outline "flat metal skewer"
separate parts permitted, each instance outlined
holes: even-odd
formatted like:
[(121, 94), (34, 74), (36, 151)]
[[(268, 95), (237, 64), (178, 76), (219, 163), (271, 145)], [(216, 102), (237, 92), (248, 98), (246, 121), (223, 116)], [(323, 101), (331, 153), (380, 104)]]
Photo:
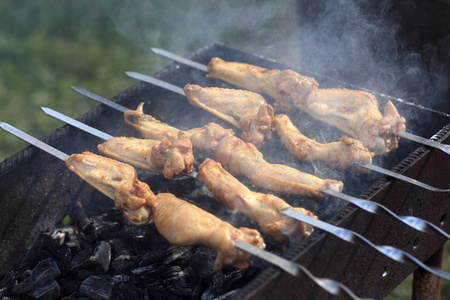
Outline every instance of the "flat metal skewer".
[[(449, 193), (450, 189), (442, 189), (434, 187), (419, 181), (383, 168), (372, 164), (364, 163), (354, 163), (354, 164), (367, 169), (392, 177), (434, 192), (444, 192)], [(151, 76), (146, 75), (136, 72), (126, 71), (126, 75), (132, 78), (158, 86), (179, 94), (185, 96), (186, 96), (183, 89), (170, 83), (161, 80)], [(430, 140), (426, 140), (443, 146), (445, 146), (438, 143)], [(450, 148), (450, 146), (444, 145), (447, 146)]]
[[(310, 278), (314, 282), (329, 293), (338, 296), (346, 295), (356, 300), (361, 300), (350, 289), (341, 283), (327, 278), (317, 278), (305, 268), (299, 264), (292, 262), (281, 257), (259, 248), (241, 240), (236, 240), (235, 247), (252, 255), (253, 256), (258, 257), (278, 267), (288, 273), (294, 276), (299, 276), (302, 272)], [(0, 127), (6, 131), (23, 140), (47, 152), (64, 161), (69, 155), (35, 138), (7, 123), (0, 122)], [(78, 125), (83, 124), (79, 128), (104, 139), (112, 136), (102, 132), (87, 125), (48, 108), (42, 108), (46, 113), (59, 119), (61, 117), (65, 120), (69, 120), (71, 125), (76, 124)], [(102, 134), (97, 135), (98, 131)]]
[[(399, 216), (387, 208), (377, 203), (367, 200), (359, 199), (346, 194), (329, 189), (324, 189), (323, 192), (329, 196), (333, 196), (340, 199), (348, 202), (370, 213), (386, 216), (391, 216), (397, 219), (407, 225), (419, 231), (423, 232), (437, 235), (441, 235), (450, 240), (450, 234), (447, 233), (442, 229), (432, 223), (422, 219), (416, 217), (410, 216)], [(88, 97), (93, 94), (91, 92), (84, 94), (82, 89), (77, 89), (75, 90)], [(102, 103), (108, 105), (109, 102), (116, 104), (109, 100), (103, 98)], [(61, 121), (69, 123), (73, 122), (64, 118)], [(94, 100), (102, 96), (94, 95), (97, 97), (90, 97)], [(50, 116), (57, 117), (52, 115)]]
[(408, 264), (416, 267), (420, 267), (437, 276), (450, 281), (450, 273), (444, 270), (434, 267), (428, 266), (410, 254), (400, 249), (391, 246), (381, 245), (376, 245), (361, 235), (350, 230), (335, 226), (314, 218), (290, 209), (285, 209), (280, 212), (299, 221), (304, 222), (334, 235), (341, 239), (352, 243), (363, 244), (370, 246), (386, 256), (398, 262)]
[[(157, 48), (150, 48), (154, 53), (178, 62), (195, 68), (204, 72), (208, 72), (207, 66), (175, 54), (163, 49)], [(397, 136), (407, 139), (432, 147), (439, 149), (443, 151), (448, 154), (450, 154), (450, 145), (441, 144), (441, 143), (420, 137), (410, 133), (399, 131), (401, 132), (395, 132)], [(438, 113), (447, 117), (450, 117), (450, 114), (445, 113), (408, 102), (401, 99), (389, 96), (390, 99), (398, 100), (403, 103), (410, 105), (433, 112), (434, 113)], [(387, 95), (379, 94), (383, 96), (388, 97)]]

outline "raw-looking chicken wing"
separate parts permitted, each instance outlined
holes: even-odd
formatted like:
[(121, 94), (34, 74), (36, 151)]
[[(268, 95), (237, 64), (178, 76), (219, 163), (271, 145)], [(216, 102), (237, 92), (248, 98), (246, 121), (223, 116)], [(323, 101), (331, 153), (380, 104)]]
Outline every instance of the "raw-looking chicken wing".
[[(125, 122), (130, 125), (140, 132), (144, 138), (159, 140), (165, 138), (169, 140), (173, 140), (176, 139), (177, 135), (180, 130), (176, 128), (161, 122), (150, 115), (143, 113), (143, 103), (141, 103), (135, 111), (131, 110), (124, 113)], [(209, 153), (214, 150), (219, 141), (224, 137), (235, 135), (231, 129), (226, 129), (215, 123), (210, 123), (200, 128), (196, 128), (185, 131), (184, 132), (192, 144), (194, 148), (200, 151)]]
[(139, 139), (131, 137), (120, 137), (112, 138), (97, 146), (100, 153), (142, 169), (158, 173), (162, 172), (167, 179), (171, 179), (173, 175), (177, 175), (183, 172), (189, 174), (193, 169), (194, 158), (192, 149), (192, 145), (186, 134), (179, 130), (177, 139), (171, 140), (164, 138), (161, 140)]
[(265, 248), (264, 241), (257, 230), (246, 228), (241, 228), (237, 229), (230, 224), (201, 209), (194, 205), (180, 199), (169, 193), (161, 193), (156, 196), (157, 200), (155, 205), (153, 219), (155, 225), (160, 233), (171, 243), (184, 246), (197, 244), (201, 244), (214, 249), (218, 252), (214, 265), (214, 269), (219, 269), (223, 266), (227, 265), (231, 265), (238, 268), (247, 268), (252, 262), (249, 254), (234, 247), (234, 242), (238, 239), (263, 249)]
[(361, 141), (345, 136), (340, 137), (339, 142), (335, 142), (324, 144), (319, 143), (303, 135), (293, 123), (287, 115), (283, 114), (275, 115), (275, 124), (276, 132), (292, 155), (302, 161), (320, 161), (325, 162), (333, 167), (341, 170), (349, 167), (354, 163), (372, 163), (372, 158), (373, 154), (363, 145)]
[(290, 237), (294, 242), (298, 242), (312, 233), (313, 229), (310, 225), (295, 220), (280, 213), (282, 209), (290, 208), (306, 215), (314, 217), (313, 213), (302, 208), (294, 208), (279, 197), (269, 194), (265, 194), (251, 191), (243, 184), (224, 169), (221, 164), (210, 159), (206, 159), (199, 167), (197, 179), (205, 184), (215, 197), (229, 207), (256, 221), (263, 230), (277, 241), (282, 242), (286, 240)]
[(340, 192), (343, 188), (343, 182), (330, 179), (322, 179), (310, 174), (304, 173), (296, 169), (280, 164), (271, 164), (264, 160), (262, 153), (258, 151), (254, 145), (250, 143), (246, 143), (237, 137), (233, 136), (222, 139), (216, 148), (215, 155), (215, 159), (223, 165), (233, 176), (240, 177), (245, 177), (251, 180), (255, 184), (268, 190), (274, 192), (281, 194), (291, 194), (312, 197), (326, 197), (322, 190), (326, 188), (332, 189)]
[(242, 139), (247, 142), (252, 142), (258, 149), (262, 146), (266, 140), (272, 138), (272, 132), (273, 108), (267, 104), (264, 98), (260, 95), (256, 93), (244, 90), (239, 90), (222, 88), (210, 87), (205, 88), (198, 85), (188, 84), (183, 88), (189, 102), (194, 106), (204, 109), (209, 112), (242, 130)]
[(152, 210), (156, 202), (156, 197), (147, 184), (138, 180), (136, 170), (130, 165), (108, 158), (104, 157), (88, 152), (84, 152), (81, 154), (75, 154), (68, 157), (65, 162), (67, 167), (88, 183), (107, 196), (115, 201), (115, 207), (123, 212), (130, 223), (137, 225), (146, 224), (153, 218)]
[(209, 77), (221, 79), (237, 86), (253, 91), (267, 94), (276, 100), (274, 106), (276, 111), (285, 112), (292, 111), (294, 107), (306, 113), (343, 131), (352, 137), (359, 140), (371, 151), (379, 155), (395, 150), (398, 146), (398, 138), (394, 132), (406, 130), (405, 119), (401, 117), (392, 102), (387, 102), (384, 109), (384, 118), (379, 110), (377, 99), (371, 94), (363, 91), (343, 89), (318, 89), (318, 83), (312, 78), (302, 76), (291, 70), (271, 70), (247, 64), (234, 62), (226, 62), (218, 58), (213, 58), (208, 65)]

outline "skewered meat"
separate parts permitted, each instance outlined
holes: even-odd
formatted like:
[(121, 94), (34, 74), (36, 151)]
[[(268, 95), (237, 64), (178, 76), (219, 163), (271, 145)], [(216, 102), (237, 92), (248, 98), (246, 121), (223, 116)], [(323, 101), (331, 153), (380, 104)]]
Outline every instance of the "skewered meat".
[(236, 210), (241, 213), (258, 222), (260, 227), (277, 241), (282, 242), (286, 240), (288, 236), (297, 243), (311, 234), (313, 230), (312, 226), (306, 224), (295, 220), (280, 213), (282, 209), (290, 208), (313, 217), (313, 213), (302, 208), (293, 208), (282, 199), (273, 195), (254, 192), (249, 189), (224, 169), (221, 164), (210, 159), (206, 159), (199, 167), (197, 179), (205, 184), (214, 196), (231, 208)]
[(120, 160), (139, 168), (147, 170), (151, 172), (162, 172), (167, 179), (171, 179), (173, 175), (177, 175), (182, 172), (189, 173), (193, 170), (193, 166), (194, 158), (192, 148), (192, 144), (184, 132), (179, 131), (177, 138), (171, 141), (166, 138), (161, 140), (139, 139), (131, 137), (120, 137), (112, 138), (98, 146), (98, 150), (103, 154), (118, 160)]
[(329, 179), (322, 179), (310, 174), (304, 173), (296, 169), (280, 164), (271, 164), (264, 160), (262, 153), (258, 151), (252, 143), (247, 143), (234, 136), (222, 138), (216, 149), (215, 154), (216, 161), (220, 162), (230, 173), (237, 177), (246, 177), (259, 186), (276, 193), (298, 195), (312, 197), (326, 197), (322, 190), (326, 188), (332, 189), (341, 192), (344, 184), (340, 181)]
[[(167, 124), (163, 123), (151, 116), (143, 113), (143, 103), (140, 103), (136, 110), (130, 110), (125, 112), (124, 115), (125, 122), (139, 131), (144, 138), (159, 140), (165, 138), (169, 140), (174, 140), (180, 130)], [(233, 131), (225, 129), (219, 125), (214, 123), (210, 123), (200, 128), (195, 128), (184, 132), (192, 143), (193, 147), (200, 151), (207, 152), (213, 151), (220, 140), (224, 137), (234, 135)]]
[(81, 154), (75, 154), (68, 157), (65, 162), (67, 167), (88, 183), (107, 196), (115, 201), (116, 208), (122, 211), (130, 222), (135, 225), (147, 224), (153, 217), (152, 210), (156, 202), (156, 197), (150, 189), (148, 185), (138, 180), (136, 170), (131, 166), (109, 158), (104, 157), (88, 152), (84, 152)]
[[(256, 184), (270, 191), (285, 194), (292, 194), (317, 197), (326, 197), (322, 190), (326, 187), (337, 191), (341, 191), (343, 187), (343, 182), (329, 179), (321, 179), (315, 176), (301, 172), (300, 171), (281, 164), (271, 164), (264, 160), (261, 152), (259, 152), (253, 144), (247, 143), (234, 136), (220, 126), (215, 123), (213, 127), (209, 124), (199, 129), (192, 129), (184, 132), (189, 136), (196, 136), (191, 141), (194, 148), (199, 148), (215, 156), (215, 159), (220, 162), (230, 173), (237, 177), (246, 177)], [(142, 113), (142, 106), (140, 106), (140, 112), (143, 116), (136, 118), (129, 118), (127, 123), (139, 130), (144, 137), (153, 139), (163, 135), (163, 124), (152, 117)], [(213, 134), (209, 131), (213, 129), (221, 134)], [(169, 133), (175, 128), (167, 125)], [(137, 127), (130, 122), (138, 122)], [(156, 130), (151, 130), (154, 123)], [(139, 115), (133, 112), (131, 114)], [(213, 142), (210, 141), (213, 136)], [(204, 128), (211, 128), (207, 130)]]
[(395, 150), (398, 146), (398, 138), (394, 132), (406, 130), (405, 119), (400, 116), (394, 105), (389, 101), (384, 107), (384, 118), (378, 108), (378, 102), (372, 94), (361, 91), (342, 89), (318, 89), (318, 84), (314, 79), (300, 75), (292, 70), (271, 70), (242, 63), (226, 62), (218, 58), (213, 58), (208, 65), (209, 77), (218, 78), (240, 87), (253, 91), (267, 94), (276, 100), (275, 111), (287, 112), (297, 108), (324, 122), (336, 127), (354, 138), (358, 139), (371, 151), (379, 155)]
[(273, 108), (267, 104), (265, 100), (261, 95), (249, 91), (210, 87), (204, 88), (198, 85), (188, 84), (183, 88), (189, 102), (193, 105), (201, 108), (230, 123), (243, 131), (242, 139), (247, 142), (252, 142), (258, 149), (262, 146), (266, 139), (270, 139), (272, 135), (271, 126), (273, 118)]
[(160, 233), (170, 242), (179, 245), (185, 245), (202, 244), (216, 250), (218, 254), (214, 264), (214, 269), (219, 269), (225, 265), (232, 265), (238, 268), (247, 268), (251, 262), (249, 254), (234, 247), (234, 241), (241, 240), (254, 245), (262, 249), (266, 248), (264, 242), (257, 230), (246, 228), (242, 228), (238, 229), (192, 204), (177, 198), (173, 195), (168, 193), (161, 193), (156, 196), (157, 199), (153, 217), (155, 225)]
[(292, 122), (288, 116), (284, 114), (275, 115), (275, 126), (277, 133), (291, 154), (295, 156), (298, 159), (304, 161), (321, 161), (326, 162), (333, 167), (341, 170), (350, 167), (354, 162), (368, 163), (372, 163), (372, 159), (373, 153), (369, 152), (367, 148), (359, 141), (343, 135), (338, 142), (323, 144), (317, 142), (303, 135)]

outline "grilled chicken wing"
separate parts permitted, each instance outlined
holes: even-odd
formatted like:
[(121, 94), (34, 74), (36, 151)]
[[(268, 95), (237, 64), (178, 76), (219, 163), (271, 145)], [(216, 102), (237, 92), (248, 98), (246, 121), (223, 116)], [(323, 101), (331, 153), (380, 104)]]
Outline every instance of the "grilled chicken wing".
[[(325, 195), (321, 190), (325, 188), (330, 188), (339, 191), (343, 189), (343, 182), (329, 179), (324, 180), (312, 175), (304, 173), (284, 165), (276, 164), (271, 164), (264, 160), (262, 155), (253, 144), (246, 143), (218, 125), (210, 126), (209, 124), (201, 128), (184, 131), (190, 139), (194, 148), (201, 149), (215, 156), (216, 160), (220, 162), (233, 175), (239, 177), (246, 177), (256, 184), (271, 191), (284, 194), (292, 194), (317, 197), (325, 197)], [(145, 115), (141, 118), (129, 119), (131, 125), (138, 129), (144, 137), (155, 139), (159, 136), (165, 136), (162, 131), (158, 132), (162, 127), (162, 123), (150, 116)], [(155, 124), (156, 129), (152, 131), (152, 124)], [(134, 126), (132, 122), (137, 122), (137, 126)], [(168, 125), (169, 133), (172, 127)]]
[(156, 197), (150, 189), (148, 185), (138, 180), (136, 170), (131, 166), (109, 158), (104, 157), (88, 152), (84, 152), (81, 154), (75, 154), (68, 157), (65, 162), (67, 167), (88, 183), (110, 198), (114, 200), (116, 208), (122, 211), (130, 222), (135, 225), (141, 225), (149, 222), (153, 218), (152, 210), (156, 202)]
[(283, 112), (291, 111), (294, 107), (303, 111), (320, 120), (338, 128), (354, 138), (358, 139), (371, 151), (379, 155), (395, 150), (398, 146), (398, 138), (394, 132), (406, 130), (405, 119), (399, 115), (394, 105), (389, 100), (384, 109), (384, 118), (378, 108), (378, 102), (372, 94), (362, 91), (342, 89), (318, 89), (318, 84), (314, 79), (300, 75), (292, 70), (269, 70), (259, 67), (242, 63), (226, 62), (218, 58), (213, 58), (208, 65), (209, 77), (221, 79), (237, 86), (253, 91), (267, 94), (276, 100), (275, 110)]
[[(135, 111), (131, 110), (124, 113), (125, 122), (138, 130), (144, 138), (159, 140), (165, 138), (169, 140), (174, 140), (180, 130), (176, 128), (161, 122), (148, 114), (143, 114), (143, 103), (141, 103)], [(234, 135), (233, 131), (225, 129), (219, 125), (214, 123), (210, 123), (200, 128), (195, 128), (184, 132), (192, 143), (193, 147), (200, 151), (207, 152), (213, 151), (218, 143), (223, 137)]]
[(373, 154), (358, 140), (353, 139), (343, 135), (338, 142), (323, 144), (319, 143), (303, 135), (293, 123), (287, 115), (280, 114), (275, 116), (275, 127), (278, 135), (286, 146), (290, 153), (300, 160), (305, 161), (319, 161), (326, 162), (333, 167), (341, 170), (349, 167), (354, 163), (358, 162), (365, 163), (371, 163)]
[(273, 118), (273, 108), (267, 104), (264, 98), (260, 95), (250, 91), (211, 87), (205, 88), (198, 85), (188, 84), (184, 87), (184, 90), (189, 102), (193, 105), (201, 108), (230, 123), (243, 131), (242, 139), (247, 142), (251, 142), (258, 148), (262, 146), (266, 140), (272, 137), (271, 125)]
[(264, 160), (261, 152), (259, 152), (253, 144), (245, 142), (236, 137), (227, 137), (222, 139), (216, 148), (215, 155), (216, 161), (220, 162), (230, 173), (237, 177), (246, 177), (259, 186), (264, 188), (270, 191), (282, 194), (292, 194), (313, 197), (327, 197), (321, 190), (328, 188), (338, 191), (342, 191), (343, 186), (343, 182), (330, 179), (322, 179), (310, 174), (304, 173), (296, 169), (280, 164), (271, 164)]
[(296, 242), (300, 241), (305, 237), (310, 235), (313, 230), (312, 226), (306, 224), (295, 220), (280, 213), (283, 209), (290, 208), (313, 217), (313, 213), (302, 208), (294, 208), (280, 198), (273, 195), (254, 192), (249, 189), (224, 169), (221, 164), (210, 159), (206, 159), (199, 167), (197, 179), (205, 184), (215, 197), (232, 209), (236, 209), (237, 211), (258, 222), (260, 227), (277, 241), (282, 242), (289, 237)]
[(131, 137), (120, 137), (112, 138), (98, 146), (98, 150), (103, 154), (113, 158), (130, 164), (136, 167), (147, 170), (151, 172), (162, 172), (167, 179), (171, 179), (173, 175), (177, 175), (183, 172), (190, 173), (193, 169), (194, 155), (193, 157), (192, 145), (185, 133), (179, 130), (177, 139), (170, 141), (165, 138), (161, 140), (139, 139)]
[(177, 198), (173, 195), (168, 193), (161, 193), (156, 196), (157, 199), (153, 217), (155, 225), (160, 233), (171, 243), (179, 245), (185, 245), (202, 244), (216, 250), (218, 254), (214, 264), (214, 269), (219, 269), (225, 265), (230, 265), (240, 268), (247, 268), (251, 262), (249, 254), (234, 247), (234, 241), (241, 240), (254, 245), (262, 249), (266, 248), (264, 242), (257, 230), (246, 228), (242, 228), (238, 229), (196, 206)]

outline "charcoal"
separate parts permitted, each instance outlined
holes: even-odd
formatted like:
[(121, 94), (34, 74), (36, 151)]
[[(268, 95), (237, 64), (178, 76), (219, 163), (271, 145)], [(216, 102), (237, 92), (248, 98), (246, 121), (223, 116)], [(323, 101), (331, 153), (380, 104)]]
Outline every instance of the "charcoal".
[(17, 283), (16, 276), (16, 272), (14, 271), (9, 271), (1, 277), (0, 282), (0, 288), (1, 286), (0, 294), (0, 298), (1, 300), (4, 295), (8, 295), (11, 292), (13, 288), (16, 284)]
[(108, 270), (111, 258), (111, 249), (108, 243), (104, 241), (102, 241), (89, 247), (79, 253), (73, 258), (72, 263), (74, 272), (79, 279), (84, 279), (91, 275), (96, 275), (105, 273)]
[(53, 259), (47, 258), (39, 263), (31, 272), (28, 277), (13, 288), (12, 293), (14, 295), (19, 295), (26, 294), (31, 291), (44, 284), (48, 279), (52, 279), (56, 278), (61, 274), (59, 269), (57, 265)]
[(82, 204), (78, 201), (73, 205), (72, 209), (72, 213), (71, 214), (73, 218), (73, 222), (78, 230), (86, 234), (90, 233), (90, 230), (93, 229), (91, 220), (89, 219), (87, 214)]
[(199, 274), (203, 277), (206, 277), (210, 272), (213, 268), (214, 260), (215, 262), (215, 257), (211, 256), (211, 251), (208, 251), (211, 250), (203, 247), (199, 247), (199, 251), (198, 249), (187, 261), (188, 266), (196, 270), (198, 270)]
[(57, 260), (57, 264), (60, 270), (62, 275), (67, 275), (71, 270), (72, 272), (72, 256), (70, 247), (66, 244), (62, 244), (54, 249), (53, 254), (54, 256)]
[(41, 300), (46, 299), (54, 299), (59, 298), (60, 294), (60, 289), (59, 285), (55, 279), (53, 278), (48, 278), (44, 280), (35, 288), (35, 289), (28, 293), (28, 295), (29, 295), (35, 299)]
[(65, 240), (66, 236), (66, 234), (65, 233), (58, 230), (54, 230), (50, 232), (43, 232), (41, 236), (42, 242), (42, 248), (50, 250), (51, 249), (53, 249), (58, 246), (62, 245)]
[(167, 251), (171, 253), (164, 259), (163, 263), (167, 265), (172, 263), (177, 260), (177, 263), (183, 263), (187, 258), (191, 256), (192, 252), (192, 247), (188, 246), (182, 247), (175, 246), (169, 248)]
[(121, 224), (119, 222), (115, 221), (111, 221), (106, 218), (105, 215), (101, 215), (103, 216), (99, 216), (92, 218), (91, 219), (92, 223), (91, 223), (93, 228), (92, 231), (93, 236), (94, 235), (95, 239), (101, 240), (105, 240), (107, 239), (116, 237), (120, 232), (121, 228)]
[(103, 300), (110, 299), (112, 294), (113, 285), (106, 279), (102, 277), (94, 276), (90, 276), (82, 282), (80, 286), (79, 291), (80, 295), (83, 295), (91, 299), (96, 300)]
[(135, 259), (129, 255), (121, 255), (117, 257), (111, 262), (111, 267), (118, 273), (128, 273), (132, 270), (139, 266), (137, 264), (136, 259)]
[(161, 263), (158, 263), (143, 267), (132, 270), (131, 275), (137, 280), (143, 282), (148, 282), (154, 285), (159, 284), (159, 281), (178, 275), (182, 270), (180, 266), (170, 266), (168, 267)]
[(139, 266), (145, 266), (150, 265), (161, 260), (165, 257), (167, 256), (167, 251), (165, 248), (159, 247), (161, 248), (154, 250), (156, 251), (149, 251), (143, 256), (141, 262), (140, 260)]
[(132, 300), (134, 299), (139, 300), (144, 298), (144, 293), (142, 289), (135, 286), (130, 283), (121, 282), (119, 283), (114, 284), (112, 291), (112, 295), (111, 299), (114, 300)]
[(189, 267), (180, 272), (178, 276), (171, 278), (167, 279), (168, 290), (173, 294), (178, 296), (182, 299), (198, 299), (201, 294), (202, 280), (200, 275), (195, 271)]

